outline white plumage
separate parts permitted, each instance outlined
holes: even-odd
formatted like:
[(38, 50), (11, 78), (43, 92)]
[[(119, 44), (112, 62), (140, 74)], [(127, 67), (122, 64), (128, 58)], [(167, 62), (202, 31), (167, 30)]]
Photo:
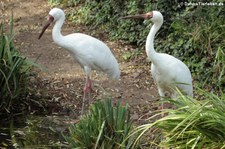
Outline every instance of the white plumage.
[(151, 28), (151, 29), (147, 37), (146, 44), (146, 53), (148, 57), (151, 61), (152, 62), (151, 67), (151, 71), (153, 78), (157, 85), (159, 94), (162, 97), (169, 97), (173, 98), (177, 96), (175, 89), (176, 88), (177, 88), (184, 94), (191, 97), (193, 96), (192, 78), (190, 70), (188, 68), (183, 62), (176, 58), (170, 55), (163, 53), (157, 53), (154, 49), (154, 39), (155, 35), (160, 28), (163, 23), (163, 18), (162, 14), (158, 11), (154, 11), (144, 14), (135, 15), (123, 17), (124, 18), (133, 18), (140, 19), (138, 18), (146, 19), (150, 19), (154, 24)]
[[(76, 61), (77, 61), (84, 70), (86, 74), (86, 83), (84, 89), (84, 99), (86, 95), (86, 93), (91, 93), (91, 83), (90, 76), (91, 70), (99, 70), (105, 73), (110, 77), (117, 80), (120, 78), (120, 70), (117, 61), (108, 46), (101, 41), (91, 36), (85, 34), (79, 33), (70, 34), (65, 36), (64, 37), (61, 33), (61, 28), (65, 20), (65, 16), (64, 11), (58, 8), (54, 8), (49, 12), (49, 16), (48, 23), (44, 26), (39, 38), (40, 39), (44, 32), (50, 24), (50, 23), (54, 22), (55, 24), (52, 31), (52, 37), (55, 43), (61, 47), (62, 47), (68, 50)], [(83, 110), (83, 105), (82, 107), (82, 112)]]

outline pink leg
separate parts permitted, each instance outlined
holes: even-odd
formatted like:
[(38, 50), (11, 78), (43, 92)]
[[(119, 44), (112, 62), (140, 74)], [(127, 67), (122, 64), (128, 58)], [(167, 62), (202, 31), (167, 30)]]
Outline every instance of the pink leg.
[[(90, 101), (92, 89), (92, 83), (89, 77), (87, 77), (84, 89), (84, 93), (83, 98), (82, 108), (81, 115), (83, 115), (84, 108), (85, 100), (88, 98), (88, 104), (90, 104)], [(88, 94), (88, 97), (87, 96)]]
[(84, 89), (84, 93), (91, 93), (92, 89), (92, 83), (89, 77), (88, 77), (86, 81), (86, 83)]

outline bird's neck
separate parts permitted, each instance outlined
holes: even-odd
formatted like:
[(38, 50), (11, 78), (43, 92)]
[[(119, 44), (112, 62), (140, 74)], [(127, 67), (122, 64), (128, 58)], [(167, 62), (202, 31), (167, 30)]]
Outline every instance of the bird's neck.
[(56, 21), (52, 31), (52, 37), (54, 42), (60, 46), (63, 46), (63, 37), (64, 37), (61, 33), (61, 29), (64, 22), (65, 18), (61, 18), (61, 19)]
[(163, 22), (162, 21), (160, 22), (153, 23), (155, 24), (152, 26), (150, 31), (147, 37), (146, 44), (146, 53), (148, 57), (152, 62), (156, 61), (157, 55), (158, 53), (155, 51), (154, 46), (154, 41), (155, 35), (160, 28)]

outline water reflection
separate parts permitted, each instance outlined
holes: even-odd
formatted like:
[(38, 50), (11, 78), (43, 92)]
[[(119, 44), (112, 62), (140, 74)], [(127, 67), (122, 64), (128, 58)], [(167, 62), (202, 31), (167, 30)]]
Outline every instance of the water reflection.
[(65, 141), (62, 134), (66, 134), (70, 119), (66, 116), (39, 116), (29, 115), (25, 117), (20, 117), (18, 120), (14, 118), (14, 121), (13, 119), (5, 121), (0, 123), (0, 148), (62, 148), (66, 147), (67, 149), (68, 145)]

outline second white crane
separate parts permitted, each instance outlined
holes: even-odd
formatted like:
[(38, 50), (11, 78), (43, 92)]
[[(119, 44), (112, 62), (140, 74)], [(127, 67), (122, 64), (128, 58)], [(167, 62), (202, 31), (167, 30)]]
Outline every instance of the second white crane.
[(151, 70), (152, 76), (157, 85), (159, 94), (162, 98), (164, 97), (168, 97), (173, 98), (177, 96), (176, 88), (178, 88), (183, 94), (188, 96), (193, 97), (193, 93), (192, 78), (190, 70), (188, 68), (183, 62), (176, 58), (168, 54), (156, 52), (154, 48), (154, 39), (155, 35), (160, 28), (163, 23), (163, 18), (162, 14), (158, 11), (152, 11), (145, 14), (132, 15), (124, 17), (121, 18), (126, 19), (132, 18), (137, 19), (145, 19), (150, 20), (154, 23), (147, 37), (145, 46), (146, 48), (146, 53), (148, 57), (151, 61), (152, 62), (151, 66)]

